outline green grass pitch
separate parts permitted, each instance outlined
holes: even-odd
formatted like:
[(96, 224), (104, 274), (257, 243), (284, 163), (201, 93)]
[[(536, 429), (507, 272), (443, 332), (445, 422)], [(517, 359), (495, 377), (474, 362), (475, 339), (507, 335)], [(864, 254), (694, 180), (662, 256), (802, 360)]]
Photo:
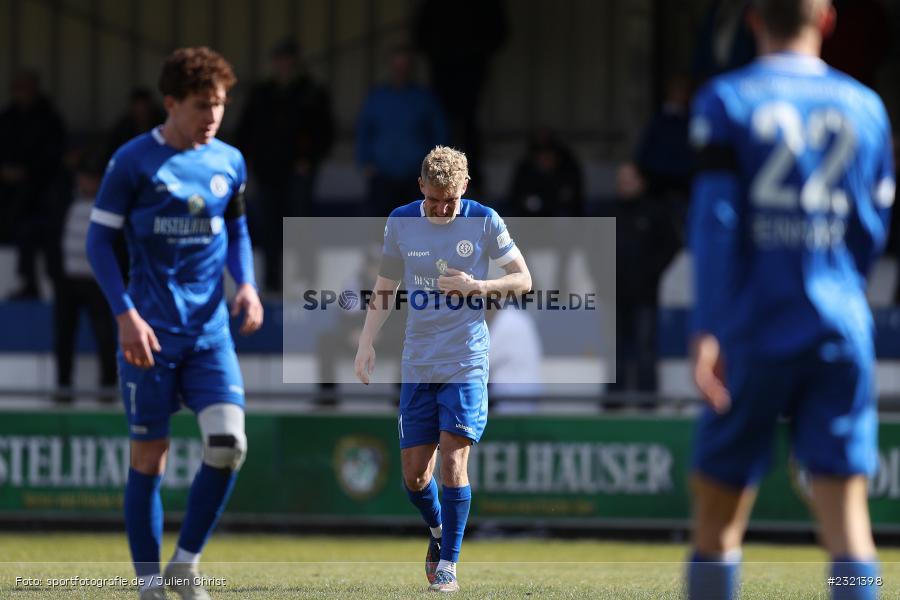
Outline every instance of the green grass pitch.
[[(221, 580), (209, 587), (213, 600), (356, 599), (402, 600), (430, 598), (422, 566), (427, 540), (400, 538), (315, 537), (276, 535), (218, 535), (211, 541), (201, 566), (203, 575)], [(551, 540), (540, 539), (488, 540), (469, 539), (465, 544), (458, 572), (462, 589), (456, 599), (610, 599), (680, 599), (683, 563), (687, 550), (684, 544)], [(101, 600), (138, 598), (129, 580), (133, 577), (124, 534), (11, 534), (2, 536), (3, 561), (0, 565), (0, 599), (37, 600), (56, 598)], [(742, 600), (785, 599), (807, 600), (828, 598), (826, 556), (815, 547), (751, 544), (745, 547)], [(881, 598), (900, 598), (900, 548), (881, 549), (883, 584)], [(175, 536), (167, 533), (163, 556), (170, 557)], [(97, 579), (118, 577), (126, 581), (97, 587)], [(24, 578), (40, 579), (40, 584), (26, 586)], [(51, 578), (69, 580), (52, 587)], [(82, 578), (73, 586), (71, 577)]]

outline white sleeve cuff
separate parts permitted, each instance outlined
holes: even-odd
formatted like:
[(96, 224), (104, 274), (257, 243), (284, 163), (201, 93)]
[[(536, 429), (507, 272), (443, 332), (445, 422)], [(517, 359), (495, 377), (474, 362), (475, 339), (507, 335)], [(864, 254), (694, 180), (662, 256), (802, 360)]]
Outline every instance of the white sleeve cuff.
[(94, 207), (91, 212), (91, 221), (110, 228), (117, 229), (121, 229), (124, 224), (124, 216), (120, 215), (101, 209)]
[(502, 267), (518, 258), (521, 254), (521, 253), (517, 246), (513, 245), (503, 256), (494, 259), (495, 264), (499, 267)]

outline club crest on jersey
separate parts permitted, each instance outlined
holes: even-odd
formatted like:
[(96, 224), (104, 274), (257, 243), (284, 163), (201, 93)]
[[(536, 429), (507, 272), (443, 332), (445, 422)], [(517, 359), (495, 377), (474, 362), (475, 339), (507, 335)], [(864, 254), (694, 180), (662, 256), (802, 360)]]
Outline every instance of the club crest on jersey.
[(448, 267), (448, 261), (444, 259), (438, 259), (435, 264), (438, 271), (441, 275), (445, 274)]
[(465, 258), (471, 256), (474, 250), (474, 246), (472, 242), (468, 240), (462, 240), (457, 243), (456, 247), (456, 251), (459, 256)]
[(229, 187), (227, 179), (222, 174), (216, 174), (211, 178), (209, 186), (211, 191), (215, 196), (220, 198), (225, 196), (227, 194)]
[(190, 214), (195, 216), (201, 213), (205, 206), (205, 202), (202, 196), (198, 194), (195, 194), (190, 196), (187, 200), (187, 207)]

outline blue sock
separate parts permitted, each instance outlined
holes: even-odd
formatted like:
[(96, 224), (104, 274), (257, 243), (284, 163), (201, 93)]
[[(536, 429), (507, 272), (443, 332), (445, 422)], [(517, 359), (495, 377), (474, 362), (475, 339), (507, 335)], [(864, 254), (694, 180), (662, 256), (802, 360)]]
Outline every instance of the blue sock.
[(740, 559), (738, 554), (735, 558), (711, 557), (706, 557), (694, 551), (690, 559), (688, 570), (688, 600), (729, 600), (737, 598), (737, 591), (740, 568)]
[[(864, 561), (845, 556), (832, 559), (831, 576), (837, 578), (847, 577), (858, 578), (875, 578), (881, 575), (878, 560)], [(876, 585), (858, 585), (858, 580), (856, 585), (829, 585), (833, 600), (874, 600), (880, 587)]]
[(411, 502), (420, 512), (428, 527), (433, 528), (437, 527), (442, 524), (441, 515), (441, 506), (438, 497), (438, 486), (433, 476), (428, 485), (423, 489), (419, 491), (413, 491), (406, 488), (407, 494)]
[(200, 553), (213, 530), (229, 498), (238, 474), (230, 469), (218, 469), (203, 463), (195, 477), (190, 490), (187, 509), (179, 538), (178, 547), (193, 553)]
[(463, 536), (471, 505), (471, 487), (468, 485), (456, 488), (443, 486), (441, 505), (443, 516), (443, 527), (441, 549), (441, 560), (446, 560), (454, 563), (458, 561)]
[(127, 535), (137, 576), (144, 576), (160, 573), (160, 549), (163, 527), (163, 509), (160, 493), (161, 475), (154, 476), (143, 474), (129, 467), (124, 497), (124, 510)]

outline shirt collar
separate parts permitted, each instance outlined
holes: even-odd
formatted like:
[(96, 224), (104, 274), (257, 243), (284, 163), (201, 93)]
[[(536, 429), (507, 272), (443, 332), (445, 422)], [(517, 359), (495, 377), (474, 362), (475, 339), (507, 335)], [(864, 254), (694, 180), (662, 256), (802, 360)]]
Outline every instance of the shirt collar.
[[(425, 217), (426, 215), (425, 216), (424, 204), (425, 200), (424, 199), (420, 201), (420, 216)], [(461, 199), (457, 209), (456, 214), (457, 216), (461, 214), (462, 204), (462, 199)]]
[(765, 65), (800, 73), (811, 74), (822, 74), (826, 72), (828, 68), (827, 64), (820, 58), (815, 56), (793, 52), (778, 52), (764, 55), (759, 58), (760, 62)]

